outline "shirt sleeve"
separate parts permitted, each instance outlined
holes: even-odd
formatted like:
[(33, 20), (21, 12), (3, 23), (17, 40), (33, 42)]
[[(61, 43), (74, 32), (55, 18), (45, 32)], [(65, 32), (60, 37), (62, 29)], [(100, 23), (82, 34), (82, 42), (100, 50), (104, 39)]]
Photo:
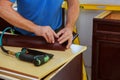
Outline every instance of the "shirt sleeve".
[(15, 3), (16, 0), (11, 0), (9, 1)]

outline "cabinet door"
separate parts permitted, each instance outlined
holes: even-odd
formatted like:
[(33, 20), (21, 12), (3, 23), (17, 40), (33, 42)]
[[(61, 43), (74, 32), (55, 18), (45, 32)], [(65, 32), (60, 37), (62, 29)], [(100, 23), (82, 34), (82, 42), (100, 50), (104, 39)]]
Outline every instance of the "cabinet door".
[(92, 66), (93, 64), (92, 69), (92, 80), (120, 80), (120, 42), (113, 41), (103, 40), (97, 40), (99, 39), (95, 40), (94, 38), (93, 51), (93, 61)]

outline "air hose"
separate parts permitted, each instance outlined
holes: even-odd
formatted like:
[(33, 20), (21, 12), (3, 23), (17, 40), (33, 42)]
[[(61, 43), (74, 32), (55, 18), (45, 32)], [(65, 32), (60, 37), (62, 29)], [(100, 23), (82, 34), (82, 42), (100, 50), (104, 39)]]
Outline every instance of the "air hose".
[(4, 35), (4, 33), (8, 30), (14, 30), (10, 27), (6, 27), (8, 28), (5, 28), (2, 32), (0, 36), (0, 46), (1, 50), (7, 54), (13, 55), (17, 57), (16, 58), (20, 59), (20, 60), (33, 63), (35, 66), (39, 66), (46, 63), (47, 62), (54, 56), (53, 54), (49, 54), (44, 52), (39, 51), (26, 48), (22, 48), (21, 51), (22, 52), (18, 52), (16, 53), (12, 51), (8, 50), (3, 47), (2, 39)]

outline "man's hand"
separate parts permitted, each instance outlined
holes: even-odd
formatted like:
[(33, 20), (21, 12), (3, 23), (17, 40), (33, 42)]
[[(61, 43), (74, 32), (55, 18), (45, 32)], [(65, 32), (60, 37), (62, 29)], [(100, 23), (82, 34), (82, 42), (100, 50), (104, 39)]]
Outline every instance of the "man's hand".
[(36, 29), (34, 31), (34, 33), (38, 36), (43, 36), (46, 40), (48, 43), (54, 43), (55, 42), (55, 38), (58, 38), (57, 34), (52, 30), (50, 26), (40, 26), (36, 27)]
[(59, 36), (58, 40), (60, 44), (65, 43), (63, 42), (68, 41), (68, 43), (66, 47), (69, 48), (72, 43), (73, 35), (72, 36), (73, 28), (73, 27), (76, 23), (77, 19), (79, 15), (79, 0), (66, 0), (68, 4), (68, 8), (66, 17), (66, 21), (65, 28), (63, 29), (59, 32), (56, 34)]
[(72, 43), (73, 35), (72, 34), (72, 30), (68, 27), (66, 27), (64, 28), (57, 33), (58, 37), (59, 35), (58, 41), (60, 44), (65, 43), (63, 42), (68, 41), (68, 43), (66, 47), (66, 48), (70, 48), (70, 46)]

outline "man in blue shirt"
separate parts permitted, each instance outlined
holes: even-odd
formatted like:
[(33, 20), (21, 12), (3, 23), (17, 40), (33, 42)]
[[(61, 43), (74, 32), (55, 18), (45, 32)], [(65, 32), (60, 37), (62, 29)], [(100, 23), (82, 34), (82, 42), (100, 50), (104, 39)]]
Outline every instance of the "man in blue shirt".
[[(55, 30), (59, 29), (61, 27), (62, 23), (62, 11), (61, 7), (63, 0), (0, 0), (0, 17), (1, 17), (16, 27), (15, 29), (22, 34), (27, 35), (31, 35), (43, 36), (48, 43), (54, 43), (56, 37), (57, 38), (58, 38), (59, 43), (61, 44), (68, 40), (68, 43), (66, 47), (69, 48), (72, 42), (72, 38), (73, 38), (72, 34), (73, 30), (73, 26), (74, 26), (79, 14), (79, 1), (77, 0), (66, 0), (68, 3), (67, 19), (66, 22), (65, 27), (62, 29), (57, 33), (55, 33)], [(17, 12), (12, 8), (12, 6), (15, 1), (17, 1), (17, 5), (18, 9)]]

